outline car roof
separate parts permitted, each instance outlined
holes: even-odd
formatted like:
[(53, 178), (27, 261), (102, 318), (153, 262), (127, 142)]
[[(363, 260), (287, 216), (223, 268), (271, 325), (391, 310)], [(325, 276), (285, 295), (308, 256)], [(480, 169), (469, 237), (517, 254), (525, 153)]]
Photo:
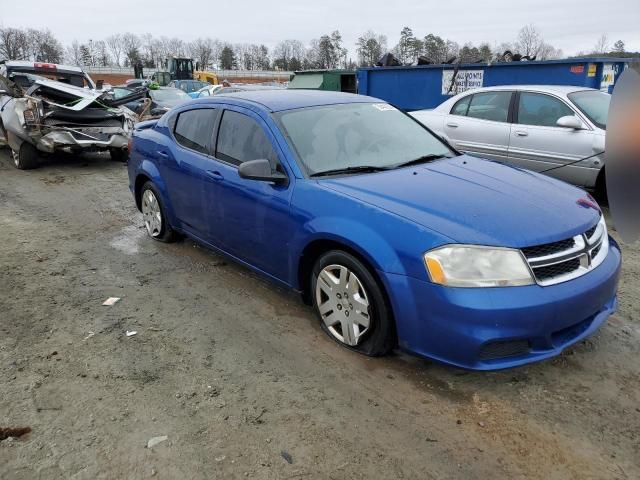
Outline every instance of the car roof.
[(520, 91), (524, 90), (541, 92), (544, 93), (567, 94), (578, 91), (590, 90), (597, 91), (599, 90), (586, 87), (577, 86), (555, 85), (503, 85), (501, 86), (496, 86), (486, 87), (470, 90), (463, 93), (509, 90), (516, 90)]
[(311, 90), (263, 89), (258, 90), (247, 90), (209, 97), (204, 102), (225, 102), (230, 98), (259, 105), (271, 112), (275, 112), (287, 110), (317, 106), (340, 104), (357, 103), (382, 103), (383, 101), (379, 99), (362, 95), (338, 92)]
[(22, 67), (31, 68), (35, 68), (36, 63), (42, 64), (55, 65), (57, 69), (81, 73), (83, 73), (82, 69), (76, 66), (67, 65), (59, 64), (44, 62), (37, 62), (17, 60), (14, 60), (5, 62), (5, 66), (8, 68), (18, 68)]

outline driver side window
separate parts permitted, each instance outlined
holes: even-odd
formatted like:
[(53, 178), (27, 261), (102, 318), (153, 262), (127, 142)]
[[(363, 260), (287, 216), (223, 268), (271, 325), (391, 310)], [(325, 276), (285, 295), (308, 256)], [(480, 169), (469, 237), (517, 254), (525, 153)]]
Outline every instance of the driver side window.
[(230, 110), (225, 110), (219, 127), (216, 151), (216, 157), (226, 162), (237, 165), (247, 161), (261, 159), (269, 159), (273, 171), (277, 170), (279, 165), (277, 154), (274, 150), (270, 140), (259, 123), (254, 119), (246, 115)]
[(565, 116), (571, 116), (575, 114), (569, 107), (560, 100), (549, 95), (536, 93), (522, 92), (518, 103), (518, 124), (541, 126), (551, 126), (555, 127), (558, 119)]

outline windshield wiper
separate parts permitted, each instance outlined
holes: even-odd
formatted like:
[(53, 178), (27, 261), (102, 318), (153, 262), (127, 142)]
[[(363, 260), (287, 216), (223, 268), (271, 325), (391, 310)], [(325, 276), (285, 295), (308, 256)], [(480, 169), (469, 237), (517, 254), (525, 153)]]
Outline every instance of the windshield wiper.
[(429, 155), (425, 155), (415, 159), (409, 161), (394, 165), (393, 169), (394, 168), (398, 168), (416, 165), (426, 163), (443, 158), (451, 158), (446, 155), (430, 154)]
[(383, 167), (367, 165), (362, 165), (358, 166), (353, 166), (317, 172), (310, 175), (310, 177), (314, 177), (330, 175), (346, 173), (366, 173), (383, 171), (389, 169), (389, 167)]

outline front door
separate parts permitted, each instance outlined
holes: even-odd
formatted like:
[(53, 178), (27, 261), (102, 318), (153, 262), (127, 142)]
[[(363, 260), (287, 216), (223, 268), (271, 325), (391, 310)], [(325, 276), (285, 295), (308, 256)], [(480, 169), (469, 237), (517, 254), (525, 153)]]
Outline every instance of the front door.
[(287, 173), (280, 159), (281, 153), (269, 128), (262, 118), (252, 111), (239, 108), (225, 110), (220, 121), (215, 155), (220, 175), (218, 204), (214, 207), (220, 210), (221, 222), (217, 227), (219, 236), (223, 239), (224, 249), (233, 255), (275, 277), (282, 279), (287, 277), (289, 269), (288, 260), (288, 246), (291, 231), (289, 210), (292, 185), (276, 185), (272, 183), (241, 178), (238, 173), (238, 167), (242, 162), (258, 159), (267, 159), (272, 163), (272, 169)]
[[(577, 115), (575, 111), (559, 98), (546, 94), (530, 92), (520, 92), (514, 122), (511, 127), (509, 154), (509, 162), (537, 172), (554, 168), (552, 175), (574, 183), (581, 183), (576, 179), (582, 177), (574, 170), (584, 168), (578, 165), (568, 168), (556, 168), (589, 156), (595, 153), (593, 149), (594, 141), (593, 132), (586, 125), (581, 129), (576, 129), (557, 126), (557, 121), (560, 117)], [(585, 178), (593, 176), (585, 172)]]

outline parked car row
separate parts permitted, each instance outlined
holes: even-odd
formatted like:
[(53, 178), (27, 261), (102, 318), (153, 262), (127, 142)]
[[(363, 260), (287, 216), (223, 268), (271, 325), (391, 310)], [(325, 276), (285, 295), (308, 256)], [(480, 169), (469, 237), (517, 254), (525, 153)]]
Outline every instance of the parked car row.
[[(274, 86), (180, 86), (127, 86), (98, 91), (77, 71), (38, 66), (34, 72), (8, 65), (0, 81), (2, 131), (12, 150), (17, 168), (33, 168), (39, 150), (109, 150), (115, 158), (129, 154), (129, 186), (150, 238), (167, 242), (185, 235), (232, 258), (281, 285), (299, 292), (313, 307), (326, 334), (342, 346), (367, 355), (383, 355), (395, 347), (455, 366), (482, 370), (512, 367), (548, 358), (596, 331), (617, 308), (617, 288), (621, 259), (619, 246), (610, 237), (599, 205), (585, 191), (536, 172), (468, 155), (463, 152), (541, 171), (562, 166), (575, 184), (596, 186), (602, 159), (598, 157), (606, 125), (607, 97), (586, 89), (523, 87), (504, 87), (474, 90), (455, 97), (434, 110), (405, 113), (376, 98), (345, 93), (280, 89)], [(59, 70), (61, 81), (39, 74), (41, 69)]]

